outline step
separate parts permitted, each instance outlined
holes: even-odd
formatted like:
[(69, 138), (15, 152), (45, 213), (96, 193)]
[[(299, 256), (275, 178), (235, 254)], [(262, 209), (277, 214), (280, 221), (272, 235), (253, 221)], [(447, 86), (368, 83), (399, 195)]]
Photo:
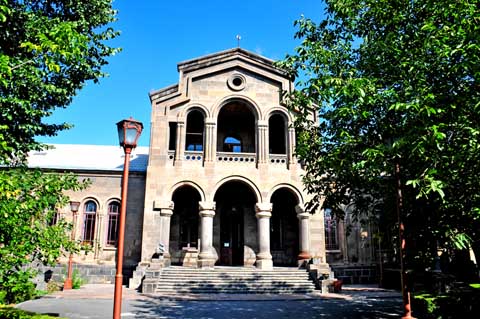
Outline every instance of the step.
[(156, 293), (174, 294), (176, 293), (209, 294), (223, 293), (228, 294), (275, 294), (310, 293), (315, 290), (314, 284), (309, 280), (309, 276), (306, 271), (295, 268), (278, 268), (266, 271), (253, 268), (240, 268), (218, 267), (214, 269), (202, 269), (178, 267), (169, 267), (164, 269), (149, 280), (149, 291)]

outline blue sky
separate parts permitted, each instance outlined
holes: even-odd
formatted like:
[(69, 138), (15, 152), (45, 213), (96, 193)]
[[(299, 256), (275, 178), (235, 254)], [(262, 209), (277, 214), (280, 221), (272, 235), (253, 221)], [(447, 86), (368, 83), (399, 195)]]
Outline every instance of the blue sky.
[(124, 118), (133, 117), (143, 123), (145, 127), (139, 142), (143, 146), (148, 146), (150, 134), (150, 103), (147, 93), (178, 82), (177, 63), (204, 55), (232, 48), (237, 46), (236, 34), (241, 35), (240, 47), (276, 60), (282, 58), (299, 44), (293, 37), (295, 30), (292, 22), (302, 14), (317, 21), (323, 16), (323, 3), (319, 0), (287, 0), (193, 1), (180, 0), (176, 1), (150, 0), (135, 1), (123, 0), (115, 0), (114, 7), (119, 10), (118, 20), (112, 27), (121, 31), (121, 35), (111, 43), (115, 46), (121, 47), (123, 51), (109, 59), (110, 63), (104, 70), (110, 76), (100, 79), (99, 84), (87, 83), (73, 100), (72, 104), (65, 109), (56, 110), (47, 121), (56, 123), (65, 122), (73, 124), (74, 128), (60, 133), (55, 137), (38, 139), (43, 142), (61, 144), (83, 144), (114, 145), (118, 143), (115, 123)]

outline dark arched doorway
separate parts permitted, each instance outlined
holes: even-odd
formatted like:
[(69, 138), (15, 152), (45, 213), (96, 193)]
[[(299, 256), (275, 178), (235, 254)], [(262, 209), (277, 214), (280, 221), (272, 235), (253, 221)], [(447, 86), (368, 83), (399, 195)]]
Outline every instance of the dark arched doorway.
[(270, 222), (271, 233), (270, 236), (270, 244), (273, 262), (274, 265), (281, 266), (297, 266), (297, 257), (299, 253), (299, 224), (294, 207), (299, 203), (296, 197), (288, 188), (280, 188), (274, 192), (271, 198), (272, 208), (272, 216)]
[(251, 265), (255, 262), (256, 238), (256, 224), (254, 206), (256, 202), (256, 197), (252, 190), (244, 183), (237, 181), (232, 181), (226, 183), (219, 188), (215, 195), (216, 209), (216, 214), (214, 222), (214, 246), (219, 254), (218, 264), (231, 266), (238, 265)]
[(174, 210), (171, 221), (170, 242), (170, 250), (172, 254), (172, 264), (178, 264), (182, 263), (184, 249), (194, 248), (198, 248), (199, 226), (199, 202), (201, 198), (197, 190), (190, 186), (186, 185), (179, 188), (175, 191), (172, 197), (174, 204)]

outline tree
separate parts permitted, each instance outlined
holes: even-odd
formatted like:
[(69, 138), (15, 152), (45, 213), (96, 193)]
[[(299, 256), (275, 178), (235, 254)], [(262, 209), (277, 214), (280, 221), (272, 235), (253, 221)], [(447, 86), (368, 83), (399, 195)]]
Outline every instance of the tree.
[(51, 136), (62, 130), (69, 128), (70, 124), (48, 124), (43, 120), (52, 114), (53, 109), (66, 107), (79, 89), (89, 80), (97, 81), (103, 74), (100, 68), (107, 64), (107, 57), (115, 54), (118, 50), (105, 44), (106, 40), (112, 39), (119, 34), (107, 25), (115, 20), (116, 12), (112, 9), (111, 0), (90, 0), (86, 1), (64, 0), (54, 0), (50, 1), (40, 0), (23, 1), (13, 0), (0, 0), (0, 102), (1, 106), (0, 119), (0, 164), (24, 159), (28, 151), (42, 149), (43, 145), (34, 139), (39, 136)]
[[(471, 239), (479, 241), (478, 224), (480, 213), (480, 163), (479, 158), (480, 104), (480, 12), (477, 1), (460, 1), (432, 0), (416, 1), (326, 0), (326, 19), (317, 24), (304, 17), (294, 23), (299, 27), (295, 37), (302, 40), (294, 55), (289, 55), (278, 65), (288, 70), (292, 77), (303, 79), (297, 82), (298, 89), (287, 96), (290, 106), (299, 112), (295, 125), (298, 138), (296, 154), (305, 162), (306, 172), (304, 179), (307, 191), (316, 196), (310, 205), (317, 205), (319, 197), (325, 196), (328, 207), (353, 203), (359, 212), (370, 212), (381, 202), (387, 210), (393, 211), (396, 206), (395, 199), (396, 183), (399, 178), (403, 199), (403, 218), (407, 226), (406, 231), (407, 239), (415, 237), (417, 243), (409, 249), (408, 262), (419, 269), (430, 267), (439, 241), (442, 246), (466, 247)], [(400, 169), (396, 179), (395, 168)]]
[(68, 202), (65, 191), (74, 191), (86, 187), (87, 183), (78, 181), (72, 174), (57, 174), (25, 169), (25, 162), (29, 151), (42, 149), (46, 146), (35, 140), (39, 136), (51, 136), (62, 130), (70, 128), (69, 123), (51, 124), (44, 121), (57, 108), (65, 108), (79, 89), (89, 80), (96, 82), (103, 74), (100, 69), (107, 64), (106, 58), (116, 53), (117, 49), (108, 46), (104, 43), (119, 34), (107, 25), (115, 20), (116, 12), (112, 9), (111, 0), (95, 0), (79, 1), (69, 0), (33, 1), (0, 0), (0, 217), (0, 302), (17, 302), (32, 296), (33, 286), (30, 280), (34, 273), (27, 265), (32, 262), (54, 264), (62, 253), (78, 251), (78, 246), (69, 239), (71, 225), (61, 219), (53, 223), (54, 214)]
[(78, 251), (78, 245), (70, 240), (69, 236), (72, 225), (57, 215), (59, 210), (68, 204), (68, 198), (63, 191), (70, 190), (75, 191), (83, 188), (87, 184), (78, 182), (77, 177), (72, 174), (47, 174), (38, 170), (16, 169), (1, 171), (0, 178), (0, 229), (0, 302), (6, 301), (8, 303), (21, 301), (31, 298), (34, 288), (33, 283), (29, 280), (36, 272), (28, 267), (31, 263), (44, 264), (54, 264), (64, 251)]

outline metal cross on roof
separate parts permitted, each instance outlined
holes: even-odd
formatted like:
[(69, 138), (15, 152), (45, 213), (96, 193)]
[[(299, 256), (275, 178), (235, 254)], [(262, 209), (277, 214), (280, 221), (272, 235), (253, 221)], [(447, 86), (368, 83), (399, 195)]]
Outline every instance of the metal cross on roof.
[(241, 36), (237, 34), (236, 36), (237, 42), (237, 46), (239, 49), (240, 45)]

